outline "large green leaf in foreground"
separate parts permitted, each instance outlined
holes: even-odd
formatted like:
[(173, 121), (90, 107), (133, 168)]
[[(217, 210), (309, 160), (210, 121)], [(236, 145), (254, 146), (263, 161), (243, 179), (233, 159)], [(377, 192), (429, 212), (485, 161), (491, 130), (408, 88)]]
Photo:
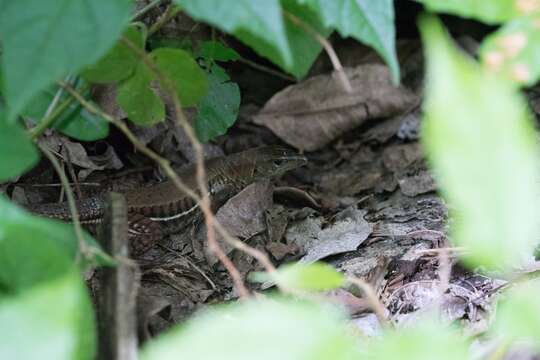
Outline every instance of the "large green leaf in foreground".
[(32, 216), (0, 197), (0, 338), (0, 359), (34, 359), (38, 357), (42, 359), (93, 359), (95, 351), (95, 336), (93, 310), (86, 286), (81, 276), (79, 267), (75, 265), (74, 256), (78, 245), (69, 225), (43, 219)]
[(469, 359), (468, 352), (469, 354), (467, 339), (456, 329), (451, 329), (438, 319), (435, 320), (426, 316), (418, 321), (403, 328), (388, 331), (384, 336), (374, 340), (369, 347), (369, 360), (388, 360), (398, 358), (401, 360), (451, 360), (458, 359), (462, 360)]
[(488, 23), (499, 23), (540, 10), (540, 4), (535, 4), (535, 0), (531, 1), (501, 0), (446, 0), (416, 0), (425, 4), (428, 9), (435, 12), (442, 12), (456, 15), (462, 17), (471, 18)]
[(285, 27), (281, 12), (279, 0), (237, 0), (233, 1), (213, 0), (202, 1), (198, 0), (174, 0), (193, 18), (212, 24), (222, 30), (235, 35), (258, 52), (287, 67), (291, 67), (293, 63), (291, 49), (286, 36)]
[(533, 86), (540, 78), (540, 58), (538, 55), (540, 52), (540, 30), (538, 17), (525, 17), (510, 21), (484, 39), (480, 48), (480, 55), (484, 64), (492, 71), (503, 74), (511, 80), (521, 85)]
[(502, 338), (510, 343), (514, 341), (525, 342), (534, 347), (536, 351), (540, 350), (540, 303), (538, 300), (540, 297), (540, 282), (537, 280), (522, 283), (514, 287), (509, 290), (506, 298), (500, 301), (494, 325), (492, 330), (497, 334), (498, 338)]
[(540, 217), (538, 195), (538, 150), (531, 118), (525, 101), (510, 83), (488, 72), (456, 48), (438, 20), (433, 17), (421, 17), (420, 27), (427, 58), (427, 85), (422, 139), (429, 159), (445, 197), (450, 205), (452, 221), (452, 237), (457, 245), (465, 246), (469, 252), (468, 261), (475, 265), (484, 265), (491, 268), (517, 266), (522, 255), (532, 252), (533, 243), (538, 239), (538, 224)]
[(87, 289), (78, 272), (73, 267), (66, 274), (11, 296), (0, 296), (0, 335), (2, 339), (0, 343), (0, 359), (8, 359), (29, 360), (38, 358), (43, 359), (67, 360), (78, 359), (94, 359), (96, 346), (94, 315)]
[(336, 289), (344, 285), (345, 281), (345, 276), (328, 264), (319, 262), (309, 264), (303, 263), (298, 263), (288, 264), (281, 266), (275, 271), (271, 273), (254, 273), (251, 280), (262, 282), (271, 281), (287, 289), (310, 291), (324, 291)]
[(305, 76), (322, 48), (310, 33), (290, 20), (291, 16), (295, 17), (324, 37), (330, 35), (330, 30), (324, 27), (317, 13), (293, 0), (237, 0), (233, 1), (213, 0), (175, 0), (189, 15), (198, 20), (206, 22), (222, 30), (235, 36), (263, 56), (298, 78)]
[(19, 123), (7, 123), (3, 110), (0, 110), (0, 182), (20, 175), (24, 172), (32, 167), (39, 159), (39, 155), (31, 140)]
[(357, 0), (297, 0), (301, 3), (305, 3), (315, 11), (321, 18), (325, 26), (334, 28), (344, 37), (351, 36), (360, 41), (374, 48), (386, 62), (391, 70), (394, 83), (399, 83), (399, 67), (395, 47), (394, 9), (392, 0), (363, 1)]
[(4, 76), (4, 92), (8, 107), (8, 119), (12, 120), (36, 93), (67, 74), (77, 71), (86, 65), (90, 65), (100, 58), (117, 40), (129, 18), (131, 0), (16, 0), (0, 0), (0, 30), (2, 45), (1, 65)]
[(196, 317), (183, 327), (175, 329), (164, 336), (148, 344), (144, 349), (142, 359), (154, 359), (164, 360), (171, 359), (209, 359), (232, 360), (254, 359), (263, 360), (328, 360), (358, 359), (359, 353), (358, 347), (360, 339), (352, 337), (346, 326), (341, 313), (332, 307), (314, 304), (298, 300), (253, 300), (208, 311)]

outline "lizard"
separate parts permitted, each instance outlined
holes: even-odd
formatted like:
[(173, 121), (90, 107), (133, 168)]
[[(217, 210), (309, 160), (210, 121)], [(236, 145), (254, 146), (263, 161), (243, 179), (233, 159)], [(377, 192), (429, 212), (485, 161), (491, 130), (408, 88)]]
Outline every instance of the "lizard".
[[(181, 230), (201, 217), (202, 213), (197, 202), (175, 186), (173, 181), (169, 180), (150, 186), (131, 189), (123, 192), (126, 199), (128, 216), (128, 236), (131, 256), (137, 257), (149, 250), (161, 237)], [(216, 157), (205, 161), (207, 184), (213, 211), (215, 211), (229, 199), (251, 183), (261, 180), (278, 177), (289, 171), (305, 164), (307, 160), (304, 156), (291, 149), (281, 146), (267, 146), (252, 149), (222, 157)], [(105, 196), (99, 195), (77, 201), (80, 223), (91, 232), (95, 232), (102, 220), (105, 209)], [(44, 204), (35, 204), (28, 207), (33, 214), (65, 221), (72, 221), (72, 216), (67, 203), (48, 203)], [(191, 189), (197, 191), (196, 164), (184, 168), (177, 173), (181, 181)]]

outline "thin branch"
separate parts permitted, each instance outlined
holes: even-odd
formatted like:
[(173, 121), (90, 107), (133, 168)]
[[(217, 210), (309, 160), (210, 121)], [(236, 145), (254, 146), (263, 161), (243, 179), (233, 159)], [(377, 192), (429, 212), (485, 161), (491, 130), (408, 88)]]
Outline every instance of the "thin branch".
[(320, 34), (308, 24), (296, 16), (284, 10), (285, 17), (308, 33), (311, 36), (324, 48), (330, 59), (334, 68), (338, 75), (343, 85), (346, 92), (351, 93), (353, 90), (348, 78), (335, 51), (329, 41), (324, 37)]
[(83, 255), (83, 257), (89, 258), (91, 253), (90, 248), (85, 244), (84, 237), (74, 196), (72, 191), (69, 185), (69, 181), (65, 173), (62, 169), (59, 163), (52, 153), (44, 146), (38, 143), (38, 145), (43, 153), (51, 163), (55, 169), (62, 183), (65, 190), (70, 212), (71, 212), (76, 236), (78, 240), (79, 246), (79, 253)]
[(70, 150), (69, 149), (65, 144), (66, 144), (64, 140), (65, 139), (61, 139), (61, 142), (65, 150), (66, 156), (66, 160), (65, 162), (67, 166), (69, 172), (74, 184), (76, 194), (79, 199), (82, 199), (82, 194), (80, 186), (71, 160)]
[(391, 325), (387, 318), (385, 311), (385, 307), (381, 303), (378, 298), (372, 286), (365, 281), (361, 279), (353, 277), (347, 277), (347, 281), (358, 287), (363, 293), (370, 307), (374, 312), (382, 326), (387, 327), (391, 327)]
[(180, 9), (176, 6), (174, 4), (170, 4), (165, 11), (155, 23), (149, 28), (148, 33), (148, 37), (149, 37), (158, 31), (167, 23), (172, 19), (179, 13)]
[(239, 61), (257, 70), (261, 71), (288, 81), (293, 82), (297, 82), (297, 79), (293, 77), (271, 68), (257, 63), (247, 59), (243, 57), (240, 57)]
[(157, 6), (161, 3), (162, 0), (154, 0), (148, 4), (135, 13), (131, 18), (131, 21), (133, 21), (137, 19), (147, 13), (148, 11)]

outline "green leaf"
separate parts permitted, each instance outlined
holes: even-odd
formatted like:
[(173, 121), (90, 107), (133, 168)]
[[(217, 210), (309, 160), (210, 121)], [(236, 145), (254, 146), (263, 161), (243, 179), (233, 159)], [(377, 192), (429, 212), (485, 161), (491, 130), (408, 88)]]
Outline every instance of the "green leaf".
[(210, 59), (216, 61), (222, 61), (222, 62), (239, 60), (241, 58), (239, 54), (233, 49), (226, 46), (220, 42), (216, 41), (204, 41), (199, 44), (199, 49), (197, 55), (206, 59)]
[(177, 328), (154, 341), (149, 341), (143, 350), (142, 359), (148, 360), (153, 359), (219, 359), (223, 360), (264, 359), (297, 360), (358, 359), (359, 352), (358, 347), (359, 339), (353, 338), (347, 328), (341, 313), (334, 308), (300, 301), (277, 300), (251, 301), (208, 311), (196, 317), (182, 328)]
[[(142, 60), (138, 65), (133, 75), (120, 83), (118, 90), (117, 101), (120, 106), (126, 113), (129, 119), (141, 126), (150, 126), (165, 119), (165, 106), (159, 95), (157, 76)], [(149, 54), (150, 59), (154, 62), (156, 68), (173, 86), (183, 107), (195, 106), (208, 91), (208, 81), (204, 71), (198, 65), (189, 53), (183, 50), (168, 48), (158, 48)]]
[(540, 304), (538, 300), (540, 297), (540, 283), (536, 280), (521, 284), (510, 289), (505, 299), (501, 301), (497, 310), (497, 314), (493, 328), (493, 332), (510, 343), (515, 341), (526, 342), (540, 351)]
[(0, 109), (0, 183), (22, 174), (34, 166), (39, 161), (39, 155), (31, 140), (21, 126), (17, 123), (11, 124), (6, 121), (4, 111)]
[(370, 360), (385, 360), (398, 358), (401, 360), (430, 360), (434, 359), (441, 360), (469, 359), (469, 345), (465, 337), (455, 329), (448, 328), (441, 324), (440, 320), (428, 319), (421, 319), (423, 320), (402, 329), (389, 331), (379, 338), (374, 340), (368, 348)]
[(190, 54), (184, 50), (167, 48), (160, 48), (153, 51), (149, 54), (150, 58), (154, 61), (157, 68), (164, 76), (171, 80), (174, 85), (182, 106), (188, 107), (196, 105), (208, 91), (208, 81), (205, 73), (198, 65)]
[(438, 20), (432, 17), (422, 17), (419, 23), (427, 57), (427, 81), (422, 140), (429, 159), (445, 197), (448, 201), (452, 210), (452, 238), (458, 245), (465, 246), (470, 255), (465, 259), (474, 265), (484, 265), (491, 268), (502, 268), (516, 266), (524, 254), (531, 254), (538, 234), (538, 223), (540, 218), (539, 203), (536, 199), (539, 180), (537, 161), (538, 149), (533, 125), (524, 98), (510, 83), (488, 72), (454, 46)]
[(290, 46), (286, 35), (284, 22), (281, 13), (279, 0), (239, 0), (235, 1), (209, 0), (204, 1), (196, 0), (175, 0), (175, 2), (194, 19), (206, 22), (226, 32), (234, 35), (251, 47), (258, 53), (287, 68), (291, 68), (293, 64), (293, 59)]
[(4, 92), (8, 106), (8, 118), (11, 122), (25, 105), (41, 90), (45, 88), (61, 77), (75, 72), (99, 59), (117, 40), (129, 18), (131, 4), (131, 0), (51, 0), (47, 1), (35, 0), (0, 0), (0, 34), (2, 34), (2, 70), (4, 74)]
[(72, 267), (71, 271), (62, 276), (11, 297), (0, 297), (0, 333), (2, 337), (0, 344), (0, 358), (5, 359), (52, 359), (62, 360), (79, 359), (94, 359), (96, 346), (95, 331), (95, 324), (91, 302), (85, 285), (76, 270)]
[(322, 20), (325, 26), (334, 28), (339, 32), (342, 37), (352, 37), (374, 48), (382, 57), (390, 67), (393, 77), (394, 83), (399, 83), (399, 67), (395, 47), (395, 39), (394, 16), (393, 0), (364, 1), (356, 0), (335, 0), (331, 1), (321, 0), (298, 0), (299, 3), (306, 4), (316, 12)]
[[(294, 23), (287, 15), (285, 19), (286, 34), (290, 45), (293, 58), (293, 66), (289, 68), (272, 58), (271, 60), (296, 77), (301, 78), (306, 75), (322, 49), (321, 45), (313, 36), (303, 28)], [(296, 17), (312, 29), (325, 38), (331, 34), (331, 30), (323, 25), (318, 15), (308, 7), (300, 4), (295, 0), (280, 0), (284, 11)]]
[(528, 1), (504, 0), (491, 1), (479, 0), (415, 0), (424, 4), (429, 11), (440, 12), (452, 14), (462, 17), (475, 19), (490, 24), (495, 24), (504, 22), (520, 16), (531, 14), (540, 11), (540, 4)]
[(154, 33), (147, 41), (147, 46), (149, 50), (153, 50), (164, 47), (181, 49), (189, 52), (193, 52), (194, 46), (190, 38), (183, 38), (160, 36)]
[[(88, 112), (79, 102), (71, 102), (58, 118), (53, 123), (51, 127), (73, 138), (84, 141), (93, 141), (105, 138), (108, 134), (109, 130), (109, 125), (105, 120), (98, 116)], [(59, 87), (54, 85), (45, 90), (39, 92), (23, 110), (22, 115), (34, 121), (38, 122), (42, 120), (49, 106), (57, 93)], [(59, 105), (70, 96), (65, 93), (60, 97)]]
[[(84, 69), (81, 75), (85, 80), (95, 83), (110, 83), (122, 80), (132, 74), (140, 59), (128, 45), (119, 40), (113, 48), (103, 57), (96, 63)], [(140, 29), (141, 26), (131, 25), (123, 32), (123, 37), (130, 41), (135, 45), (142, 49), (144, 48), (146, 28)]]
[[(174, 0), (193, 18), (206, 22), (218, 28), (235, 36), (253, 49), (260, 55), (267, 58), (288, 72), (299, 78), (306, 75), (313, 62), (321, 50), (321, 45), (306, 30), (299, 27), (288, 19), (284, 20), (279, 0), (240, 0), (232, 2), (224, 2), (220, 0), (199, 1), (195, 0)], [(287, 12), (299, 18), (324, 37), (330, 35), (330, 30), (325, 28), (316, 14), (306, 6), (299, 5), (295, 0), (282, 0), (282, 6)]]
[[(61, 276), (70, 269), (78, 253), (78, 242), (71, 225), (30, 215), (0, 196), (0, 287), (15, 292), (55, 278)], [(107, 258), (92, 239), (87, 234), (86, 243), (96, 256), (91, 260), (98, 264), (111, 265)]]
[(540, 58), (538, 55), (540, 49), (539, 45), (540, 37), (539, 18), (521, 18), (509, 22), (495, 32), (489, 35), (482, 43), (480, 50), (480, 55), (484, 64), (491, 70), (502, 74), (511, 80), (522, 85), (534, 85), (540, 78)]
[(214, 63), (209, 70), (208, 74), (209, 92), (199, 103), (198, 110), (194, 125), (198, 137), (202, 142), (206, 142), (219, 135), (225, 134), (228, 128), (233, 125), (237, 118), (240, 104), (240, 91), (238, 85), (230, 81), (229, 77), (223, 69)]
[(149, 86), (152, 84), (153, 75), (146, 65), (141, 61), (136, 69), (135, 73), (130, 77), (119, 84), (117, 96), (117, 101), (119, 105), (127, 115), (128, 118), (135, 123), (142, 126), (150, 126), (165, 119), (165, 106), (163, 102), (156, 92), (155, 88)]
[(293, 289), (315, 291), (326, 291), (342, 287), (345, 281), (344, 276), (329, 265), (321, 262), (316, 262), (311, 264), (298, 263), (281, 266), (275, 273), (256, 273), (255, 280), (261, 282), (271, 281), (286, 288)]

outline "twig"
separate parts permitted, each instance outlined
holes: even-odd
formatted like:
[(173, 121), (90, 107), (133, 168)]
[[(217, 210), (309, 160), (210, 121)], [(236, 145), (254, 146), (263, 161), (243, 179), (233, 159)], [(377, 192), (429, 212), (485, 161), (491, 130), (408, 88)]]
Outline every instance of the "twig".
[(449, 257), (449, 251), (442, 251), (438, 253), (439, 265), (438, 269), (439, 283), (439, 294), (438, 298), (439, 304), (438, 308), (441, 309), (443, 302), (443, 297), (449, 286), (452, 267)]
[(160, 4), (162, 0), (154, 0), (132, 15), (131, 20), (132, 21), (133, 21), (147, 13), (150, 10), (154, 7)]
[(308, 33), (311, 36), (324, 48), (330, 59), (334, 68), (338, 75), (343, 85), (346, 92), (351, 93), (353, 90), (348, 78), (335, 51), (330, 43), (326, 38), (321, 35), (314, 29), (308, 24), (296, 16), (284, 10), (285, 17)]
[(168, 22), (177, 15), (180, 10), (180, 9), (173, 4), (170, 4), (165, 11), (155, 23), (149, 28), (148, 33), (148, 37), (149, 37), (158, 31)]
[(445, 248), (424, 249), (418, 249), (414, 251), (414, 253), (419, 255), (428, 254), (438, 254), (443, 252), (450, 253), (466, 253), (468, 250), (464, 247), (443, 247)]
[(281, 72), (249, 60), (243, 57), (240, 57), (239, 61), (253, 68), (262, 72), (265, 72), (269, 74), (280, 78), (291, 82), (297, 82), (297, 79)]
[[(37, 187), (58, 187), (63, 185), (60, 183), (45, 183), (47, 184), (22, 184), (23, 188), (26, 185), (26, 186)], [(87, 186), (98, 187), (102, 185), (101, 183), (93, 182), (80, 182), (79, 185), (83, 186)], [(69, 183), (70, 186), (75, 184), (73, 184), (73, 183)]]
[(81, 253), (84, 257), (89, 258), (91, 253), (90, 248), (85, 244), (84, 237), (79, 219), (79, 215), (73, 194), (73, 193), (69, 185), (69, 181), (65, 173), (62, 169), (60, 165), (52, 153), (44, 146), (37, 143), (43, 153), (48, 159), (51, 163), (55, 169), (62, 183), (65, 190), (66, 195), (70, 211), (71, 212), (76, 236), (78, 240), (79, 246), (79, 253), (77, 254), (77, 258)]
[(361, 279), (353, 277), (347, 277), (347, 281), (353, 284), (363, 291), (367, 301), (371, 308), (374, 312), (382, 326), (387, 327), (391, 327), (391, 325), (387, 318), (384, 307), (381, 303), (377, 297), (375, 292), (371, 285), (365, 281)]
[(82, 194), (77, 177), (74, 170), (69, 149), (65, 144), (64, 140), (62, 139), (61, 141), (65, 150), (66, 150), (66, 164), (69, 172), (74, 184), (76, 193), (77, 193), (77, 197), (82, 200)]

